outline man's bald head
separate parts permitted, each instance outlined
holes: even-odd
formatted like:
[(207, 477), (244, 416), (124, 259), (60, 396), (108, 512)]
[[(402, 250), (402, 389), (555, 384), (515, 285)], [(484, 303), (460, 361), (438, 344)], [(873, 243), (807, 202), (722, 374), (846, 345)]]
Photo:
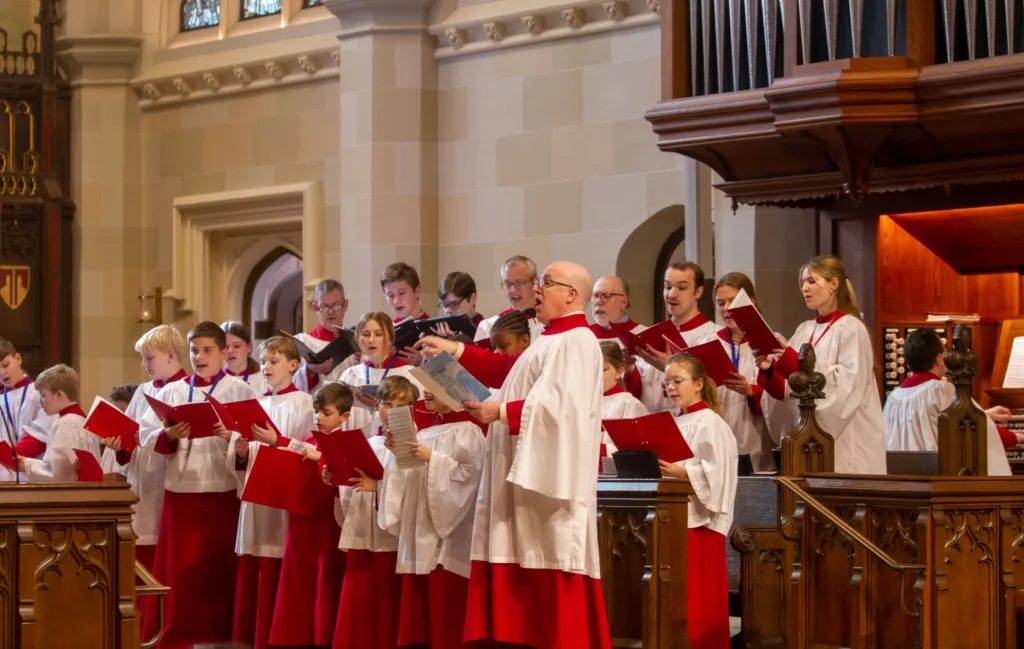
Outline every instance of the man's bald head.
[(592, 295), (592, 279), (587, 269), (573, 262), (559, 261), (548, 266), (541, 275), (542, 283), (550, 281), (546, 288), (537, 290), (538, 296), (538, 319), (547, 324), (552, 319), (560, 317), (572, 312), (584, 310)]

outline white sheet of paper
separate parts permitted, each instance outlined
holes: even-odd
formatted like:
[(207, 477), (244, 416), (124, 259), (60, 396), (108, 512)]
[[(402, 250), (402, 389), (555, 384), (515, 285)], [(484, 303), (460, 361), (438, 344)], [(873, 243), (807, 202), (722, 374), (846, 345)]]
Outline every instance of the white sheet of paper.
[(1013, 339), (1010, 356), (1002, 388), (1024, 388), (1024, 336)]
[(730, 304), (728, 308), (737, 308), (750, 305), (753, 305), (753, 303), (744, 289), (741, 288)]
[(411, 407), (406, 406), (398, 408), (390, 409), (386, 412), (388, 416), (388, 429), (392, 436), (394, 447), (394, 453), (397, 465), (403, 469), (411, 469), (424, 466), (422, 462), (412, 456), (413, 449), (404, 443), (409, 442), (417, 442), (416, 429)]
[(453, 399), (441, 385), (429, 374), (420, 367), (415, 367), (409, 372), (419, 383), (437, 399), (450, 409), (456, 412), (463, 412), (464, 408), (461, 403)]

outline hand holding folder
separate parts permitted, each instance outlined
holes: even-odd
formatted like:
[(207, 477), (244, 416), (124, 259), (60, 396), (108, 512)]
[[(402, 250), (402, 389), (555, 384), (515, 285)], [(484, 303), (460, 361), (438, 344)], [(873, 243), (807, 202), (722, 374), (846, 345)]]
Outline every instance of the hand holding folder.
[(108, 401), (97, 396), (83, 426), (84, 429), (96, 435), (102, 439), (117, 438), (121, 441), (121, 450), (130, 453), (137, 447), (137, 434), (139, 430), (139, 424), (134, 420)]
[(228, 403), (222, 403), (207, 394), (206, 398), (212, 406), (226, 429), (237, 432), (248, 441), (253, 441), (252, 425), (264, 428), (269, 428), (280, 436), (280, 432), (257, 399), (250, 399)]
[(607, 419), (602, 422), (606, 431), (619, 451), (655, 451), (659, 460), (674, 463), (692, 458), (694, 454), (687, 444), (672, 415), (667, 410), (641, 417), (629, 419)]
[(650, 347), (661, 353), (681, 351), (688, 347), (672, 320), (667, 320), (648, 328), (638, 333), (629, 332), (629, 326), (621, 323), (613, 323), (612, 328), (623, 345), (631, 354), (636, 354), (638, 348)]
[(350, 479), (360, 477), (356, 471), (357, 468), (373, 480), (382, 480), (385, 471), (361, 430), (347, 430), (324, 434), (317, 431), (313, 433), (325, 461), (332, 474), (332, 483), (336, 486), (351, 486)]
[(785, 346), (780, 342), (744, 290), (740, 290), (726, 311), (743, 333), (755, 354), (759, 356), (766, 356), (778, 351), (783, 350)]
[(179, 423), (188, 423), (190, 427), (189, 438), (195, 440), (214, 436), (213, 426), (221, 422), (210, 401), (187, 403), (176, 406), (171, 406), (148, 395), (144, 395), (153, 411), (162, 422)]
[(333, 491), (322, 483), (316, 463), (304, 461), (302, 455), (291, 451), (269, 447), (261, 447), (256, 455), (241, 496), (241, 500), (274, 508), (305, 516), (312, 516), (321, 504), (333, 497)]

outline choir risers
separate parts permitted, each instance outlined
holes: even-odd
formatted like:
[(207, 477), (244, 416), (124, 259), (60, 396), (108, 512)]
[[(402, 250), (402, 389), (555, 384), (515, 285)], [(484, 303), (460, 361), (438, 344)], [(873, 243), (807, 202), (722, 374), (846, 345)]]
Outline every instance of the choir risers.
[(694, 493), (688, 482), (673, 479), (651, 480), (602, 479), (598, 483), (598, 530), (601, 553), (601, 580), (613, 646), (643, 649), (683, 649), (689, 646), (686, 633), (687, 517), (688, 499)]

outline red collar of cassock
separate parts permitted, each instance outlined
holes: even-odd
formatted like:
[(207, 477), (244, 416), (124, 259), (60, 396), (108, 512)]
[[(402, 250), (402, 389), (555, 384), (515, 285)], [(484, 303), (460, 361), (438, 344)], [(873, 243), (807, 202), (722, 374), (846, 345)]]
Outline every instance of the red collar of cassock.
[[(732, 339), (731, 332), (728, 328), (722, 328), (717, 333), (718, 337), (721, 338), (724, 342), (729, 343), (731, 342), (736, 343)], [(745, 335), (739, 342), (741, 345), (747, 342)]]
[(66, 415), (78, 415), (84, 418), (86, 415), (79, 405), (80, 404), (74, 403), (67, 406), (59, 412), (58, 417), (62, 417)]
[[(589, 326), (599, 340), (617, 339), (616, 329), (610, 327), (606, 328), (597, 323), (595, 323)], [(627, 320), (616, 325), (620, 328), (630, 332), (638, 326), (638, 324), (630, 319)]]
[(28, 384), (29, 380), (29, 376), (22, 376), (24, 377), (20, 380), (13, 386), (9, 388), (5, 388), (5, 390), (9, 390), (11, 391), (19, 389), (24, 387)]
[(840, 318), (845, 314), (839, 311), (835, 311), (824, 315), (820, 315), (815, 318), (817, 324), (827, 324), (836, 321)]
[(194, 375), (194, 387), (210, 387), (219, 375), (223, 374), (223, 369), (211, 379), (207, 379), (197, 374), (183, 376), (182, 380), (192, 383), (192, 378)]
[(187, 378), (187, 374), (184, 369), (179, 369), (173, 376), (165, 380), (153, 380), (154, 387), (159, 388), (163, 387), (169, 383)]
[(322, 324), (318, 324), (316, 328), (308, 332), (308, 335), (318, 340), (326, 342), (330, 342), (334, 340), (336, 335), (336, 332), (326, 328)]
[(606, 397), (626, 392), (621, 386), (615, 385), (602, 395)]
[[(424, 320), (429, 319), (430, 316), (426, 313), (421, 311), (421, 314), (413, 320)], [(407, 318), (394, 317), (393, 320), (394, 323), (397, 324), (407, 319)]]
[(554, 335), (566, 332), (576, 328), (589, 326), (585, 316), (581, 313), (577, 313), (553, 319), (543, 331), (541, 335)]
[(699, 313), (695, 316), (678, 326), (678, 330), (681, 332), (686, 332), (691, 331), (710, 321), (703, 314)]
[(929, 371), (913, 373), (899, 385), (902, 388), (912, 388), (931, 381), (941, 380), (942, 379)]
[(270, 390), (264, 393), (264, 396), (279, 396), (284, 395), (295, 392), (298, 392), (298, 388), (293, 384), (289, 384), (288, 386), (276, 394)]
[(689, 414), (703, 410), (708, 409), (708, 405), (703, 401), (699, 401), (685, 409), (685, 414)]
[[(395, 355), (393, 354), (383, 360), (379, 367), (375, 366), (370, 360), (366, 360), (363, 364), (368, 367), (375, 369), (383, 369), (389, 366), (393, 369), (394, 368), (406, 366), (407, 364), (400, 359), (395, 359)], [(392, 359), (394, 359), (393, 365), (392, 363)]]

